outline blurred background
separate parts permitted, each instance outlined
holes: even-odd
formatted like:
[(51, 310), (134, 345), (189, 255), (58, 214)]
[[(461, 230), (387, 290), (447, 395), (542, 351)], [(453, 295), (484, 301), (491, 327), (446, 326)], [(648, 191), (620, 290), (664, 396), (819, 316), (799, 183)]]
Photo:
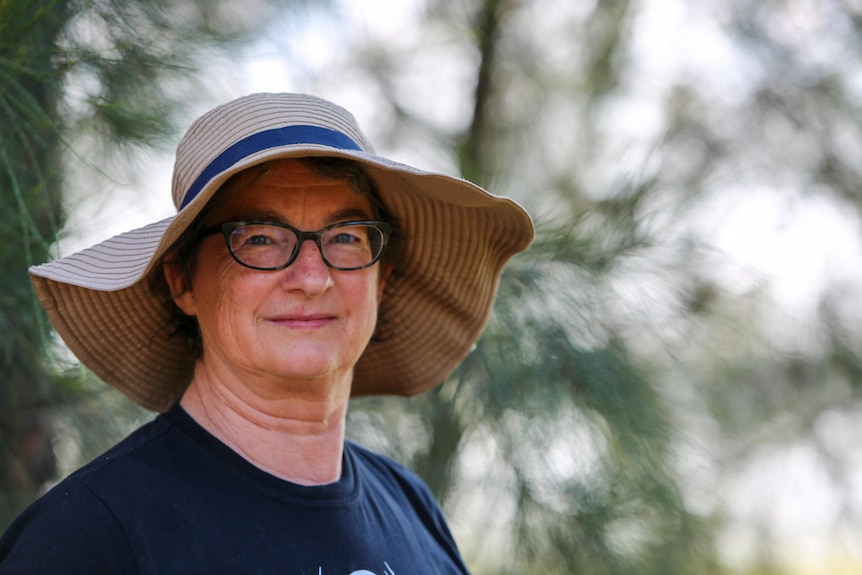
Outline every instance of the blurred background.
[(537, 221), (538, 239), (504, 273), (493, 316), (476, 349), (442, 386), (414, 399), (372, 398), (354, 402), (349, 420), (351, 437), (418, 470), (440, 499), (468, 563), (476, 575), (546, 574), (862, 574), (862, 277), (862, 3), (856, 0), (341, 0), (3, 0), (0, 11), (0, 531), (42, 491), (153, 416), (92, 377), (63, 346), (38, 306), (26, 268), (171, 214), (170, 183), (173, 149), (190, 120), (218, 103), (252, 91), (301, 91), (323, 96), (351, 109), (381, 154), (428, 169), (462, 176), (524, 204)]

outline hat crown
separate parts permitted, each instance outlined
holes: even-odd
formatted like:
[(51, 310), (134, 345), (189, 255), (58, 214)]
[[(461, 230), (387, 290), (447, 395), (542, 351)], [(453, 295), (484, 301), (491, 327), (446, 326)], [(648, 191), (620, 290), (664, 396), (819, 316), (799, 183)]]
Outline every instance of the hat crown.
[[(220, 161), (222, 165), (214, 173), (222, 172), (226, 163), (238, 161), (267, 146), (263, 141), (275, 134), (277, 139), (271, 145), (298, 144), (306, 147), (316, 144), (323, 146), (357, 150), (370, 154), (374, 153), (373, 147), (360, 129), (353, 115), (345, 109), (326, 100), (311, 95), (283, 93), (259, 93), (246, 96), (215, 108), (196, 119), (178, 145), (174, 169), (172, 190), (175, 207), (180, 210), (191, 201), (208, 179), (206, 171)], [(230, 158), (232, 150), (239, 150), (234, 152), (234, 158)]]

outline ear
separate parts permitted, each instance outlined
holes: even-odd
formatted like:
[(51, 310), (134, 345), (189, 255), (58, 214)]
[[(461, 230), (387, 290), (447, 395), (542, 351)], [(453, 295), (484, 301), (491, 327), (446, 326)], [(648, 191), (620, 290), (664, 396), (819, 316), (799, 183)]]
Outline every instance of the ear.
[(165, 257), (163, 265), (163, 272), (172, 297), (176, 305), (187, 315), (192, 316), (196, 315), (195, 305), (193, 292), (190, 285), (188, 287), (174, 255), (169, 255)]
[(379, 308), (381, 303), (385, 287), (386, 281), (392, 271), (392, 265), (388, 263), (384, 263), (379, 278), (378, 282), (377, 295), (377, 303)]

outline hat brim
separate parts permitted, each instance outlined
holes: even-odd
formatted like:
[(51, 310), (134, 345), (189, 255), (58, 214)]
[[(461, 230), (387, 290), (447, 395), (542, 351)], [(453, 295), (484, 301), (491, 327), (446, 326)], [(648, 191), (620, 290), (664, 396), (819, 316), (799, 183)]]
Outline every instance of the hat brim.
[(138, 404), (157, 411), (167, 410), (181, 395), (192, 378), (194, 360), (191, 350), (169, 333), (170, 306), (149, 291), (148, 278), (166, 252), (225, 181), (235, 173), (269, 160), (314, 156), (346, 157), (360, 163), (375, 183), (383, 203), (403, 229), (399, 238), (402, 267), (389, 279), (379, 321), (386, 326), (386, 337), (370, 342), (355, 367), (352, 395), (378, 394), (414, 395), (441, 383), (465, 357), (480, 336), (490, 314), (502, 269), (510, 258), (527, 247), (535, 234), (528, 214), (512, 200), (493, 195), (465, 180), (419, 170), (369, 153), (317, 145), (300, 144), (275, 147), (247, 156), (205, 184), (193, 201), (176, 216), (113, 237), (97, 245), (56, 261), (34, 267), (29, 271), (40, 301), (69, 349), (100, 378), (122, 391)]

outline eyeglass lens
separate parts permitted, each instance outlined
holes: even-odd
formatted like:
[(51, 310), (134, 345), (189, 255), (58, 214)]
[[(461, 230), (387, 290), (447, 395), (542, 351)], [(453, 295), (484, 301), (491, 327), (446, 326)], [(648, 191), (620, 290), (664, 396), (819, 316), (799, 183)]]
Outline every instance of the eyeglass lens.
[[(303, 239), (315, 239), (320, 248), (323, 259), (329, 266), (338, 269), (358, 269), (369, 266), (381, 256), (385, 242), (384, 232), (375, 224), (361, 223), (347, 223), (330, 226), (318, 232), (301, 232)], [(266, 223), (238, 224), (230, 233), (229, 242), (230, 251), (241, 264), (258, 269), (280, 269), (292, 263), (299, 251), (299, 238), (292, 228)]]

